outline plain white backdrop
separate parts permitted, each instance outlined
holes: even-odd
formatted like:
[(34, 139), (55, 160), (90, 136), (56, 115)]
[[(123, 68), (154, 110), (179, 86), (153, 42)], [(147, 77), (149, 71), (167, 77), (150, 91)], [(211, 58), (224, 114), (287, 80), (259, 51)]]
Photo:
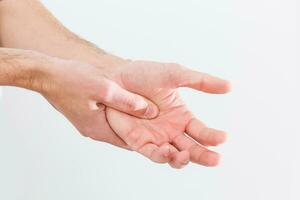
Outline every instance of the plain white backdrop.
[(223, 155), (222, 164), (217, 168), (208, 168), (192, 165), (182, 170), (174, 170), (167, 166), (154, 164), (137, 154), (81, 137), (65, 118), (54, 110), (44, 99), (37, 94), (17, 88), (5, 88), (0, 103), (0, 199), (13, 200), (48, 200), (59, 199), (88, 200), (97, 199), (114, 200), (118, 199), (135, 200), (191, 199), (212, 200), (300, 200), (300, 139), (299, 135), (300, 111), (300, 83), (299, 40), (300, 4), (299, 0), (230, 0), (226, 1), (218, 0), (203, 1), (197, 0), (129, 0), (125, 1), (119, 0), (66, 0), (62, 1), (44, 0), (45, 5), (70, 29), (109, 52), (125, 57), (161, 61), (178, 62), (200, 71), (214, 74), (231, 80), (233, 87), (232, 94), (223, 96), (208, 95), (184, 89), (182, 95), (193, 112), (209, 125), (229, 132), (229, 141), (218, 149)]

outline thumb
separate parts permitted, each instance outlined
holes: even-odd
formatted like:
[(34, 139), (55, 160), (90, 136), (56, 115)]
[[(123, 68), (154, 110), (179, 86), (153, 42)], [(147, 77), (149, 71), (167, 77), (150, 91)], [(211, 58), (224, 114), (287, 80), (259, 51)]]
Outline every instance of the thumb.
[(101, 103), (105, 104), (105, 105), (120, 111), (140, 118), (150, 119), (154, 118), (159, 114), (159, 110), (157, 106), (152, 102), (141, 96), (137, 94), (129, 92), (121, 87), (116, 83), (112, 81), (108, 80), (106, 80), (104, 90), (100, 96), (100, 99)]
[(226, 93), (230, 91), (230, 83), (227, 81), (217, 77), (208, 74), (195, 71), (183, 66), (176, 64), (166, 64), (168, 69), (172, 72), (170, 76), (170, 78), (175, 87), (187, 87), (208, 93), (218, 94), (222, 94)]

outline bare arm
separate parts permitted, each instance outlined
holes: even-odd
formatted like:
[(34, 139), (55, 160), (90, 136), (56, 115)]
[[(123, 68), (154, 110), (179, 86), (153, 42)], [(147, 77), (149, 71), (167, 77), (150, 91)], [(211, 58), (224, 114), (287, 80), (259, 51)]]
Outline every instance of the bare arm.
[(24, 88), (36, 91), (41, 91), (41, 87), (42, 83), (41, 81), (46, 74), (47, 69), (53, 64), (48, 56), (37, 53), (37, 52), (13, 49), (0, 48), (0, 85), (5, 86), (15, 86)]
[[(0, 41), (4, 47), (36, 50), (52, 56), (81, 61), (93, 65), (71, 64), (64, 61), (60, 68), (55, 68), (56, 75), (50, 86), (58, 89), (47, 92), (44, 96), (76, 126), (80, 132), (94, 139), (125, 147), (138, 151), (155, 162), (168, 162), (175, 167), (180, 167), (190, 160), (199, 164), (210, 166), (216, 165), (219, 158), (217, 154), (209, 151), (196, 142), (205, 145), (216, 145), (223, 142), (225, 138), (225, 133), (208, 129), (197, 120), (191, 120), (191, 112), (186, 119), (180, 119), (187, 113), (184, 106), (181, 106), (183, 112), (177, 112), (178, 104), (163, 106), (162, 99), (167, 102), (174, 102), (174, 89), (183, 86), (192, 87), (205, 92), (214, 93), (226, 93), (230, 89), (227, 81), (186, 69), (179, 65), (149, 62), (131, 62), (106, 53), (92, 44), (78, 37), (60, 24), (38, 0), (3, 0), (0, 4)], [(175, 113), (169, 116), (162, 112), (154, 120), (138, 120), (129, 115), (115, 115), (109, 107), (106, 111), (101, 105), (97, 111), (92, 111), (94, 107), (87, 106), (91, 101), (91, 94), (99, 91), (103, 82), (95, 81), (101, 78), (102, 72), (98, 72), (91, 66), (104, 66), (109, 72), (105, 72), (103, 76), (118, 83), (109, 89), (123, 89), (140, 94), (154, 102), (162, 109), (166, 109), (167, 113)], [(177, 134), (176, 148), (171, 145), (166, 149), (162, 142), (168, 143), (178, 129), (181, 130)], [(163, 133), (161, 140), (154, 137), (150, 139), (154, 129)], [(174, 126), (174, 121), (178, 122), (176, 131), (168, 129)], [(184, 128), (193, 139), (189, 140), (185, 135)], [(133, 143), (143, 143), (140, 149)], [(130, 102), (136, 102), (133, 97)], [(145, 93), (147, 86), (149, 91)], [(145, 135), (148, 130), (150, 134)], [(166, 152), (168, 156), (164, 157)], [(122, 141), (118, 136), (122, 137)]]
[(67, 29), (37, 0), (3, 0), (0, 4), (0, 46), (11, 48), (16, 48), (33, 50), (41, 52), (49, 55), (66, 59), (72, 59), (88, 63), (99, 66), (114, 66), (125, 62), (125, 60), (113, 55), (108, 54), (91, 43), (79, 37)]

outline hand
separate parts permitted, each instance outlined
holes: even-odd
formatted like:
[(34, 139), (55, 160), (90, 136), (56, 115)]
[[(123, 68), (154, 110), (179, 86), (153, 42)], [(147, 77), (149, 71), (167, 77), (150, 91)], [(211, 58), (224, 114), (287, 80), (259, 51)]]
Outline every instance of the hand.
[[(59, 61), (54, 64), (51, 78), (43, 83), (41, 92), (48, 100), (52, 104), (74, 124), (82, 134), (101, 141), (105, 141), (126, 148), (127, 146), (113, 131), (107, 121), (107, 117), (117, 132), (130, 144), (131, 148), (140, 152), (155, 161), (162, 162), (168, 162), (177, 167), (189, 160), (189, 155), (192, 161), (206, 165), (215, 165), (218, 160), (217, 154), (210, 152), (199, 144), (213, 145), (222, 142), (225, 137), (223, 133), (205, 127), (188, 112), (186, 107), (177, 94), (176, 87), (187, 86), (210, 92), (227, 92), (227, 82), (200, 75), (196, 77), (196, 73), (187, 73), (184, 80), (178, 74), (186, 71), (175, 65), (168, 65), (156, 63), (129, 63), (130, 72), (126, 72), (127, 68), (121, 66), (118, 73), (110, 72), (102, 73), (102, 69), (96, 70), (93, 66), (67, 61)], [(1, 4), (1, 31), (1, 44), (6, 47), (26, 49), (33, 49), (54, 56), (79, 60), (97, 65), (98, 61), (102, 67), (101, 59), (98, 59), (98, 50), (87, 42), (81, 40), (58, 23), (54, 18), (48, 23), (50, 14), (38, 1), (28, 2), (19, 1), (14, 3)], [(136, 93), (143, 94), (150, 99), (153, 98), (163, 112), (159, 117), (149, 121), (137, 119), (108, 108), (106, 113), (104, 104), (135, 116), (155, 116), (156, 109), (145, 109), (142, 105), (141, 96), (130, 94), (121, 88), (127, 87)], [(146, 131), (137, 136), (140, 142), (138, 145), (130, 141), (138, 131), (130, 131), (137, 125), (136, 130)], [(118, 80), (119, 84), (110, 81), (104, 74), (114, 75), (113, 80)], [(161, 157), (161, 152), (172, 155), (165, 158)], [(38, 34), (46, 37), (37, 37), (36, 27), (40, 27)], [(189, 78), (194, 76), (194, 86)], [(24, 80), (24, 73), (20, 73), (22, 81)], [(149, 69), (138, 65), (148, 65)], [(187, 135), (192, 136), (195, 140), (190, 139)], [(21, 23), (9, 23), (12, 21)], [(165, 146), (161, 145), (165, 140)], [(2, 12), (8, 10), (13, 12)], [(133, 134), (128, 136), (127, 132)], [(25, 27), (26, 31), (21, 31)], [(155, 131), (150, 130), (155, 127)], [(139, 144), (144, 142), (144, 146)], [(137, 80), (129, 80), (135, 78)], [(198, 84), (202, 82), (202, 86)], [(166, 139), (158, 139), (161, 137)]]
[(134, 116), (145, 118), (154, 118), (158, 113), (158, 109), (156, 105), (139, 95), (131, 93), (124, 89), (114, 82), (106, 77), (103, 68), (96, 67), (78, 62), (66, 60), (55, 59), (47, 71), (45, 80), (42, 85), (40, 93), (59, 111), (68, 118), (79, 131), (83, 135), (99, 141), (103, 141), (121, 147), (127, 148), (127, 146), (111, 129), (107, 121), (105, 110), (106, 106), (109, 106), (117, 110), (128, 113)]
[(194, 117), (180, 97), (177, 90), (178, 87), (189, 87), (201, 91), (219, 94), (229, 92), (229, 84), (228, 82), (212, 76), (194, 71), (188, 69), (176, 64), (165, 64), (152, 62), (138, 61), (136, 62), (130, 62), (122, 66), (113, 68), (109, 77), (114, 80), (123, 88), (129, 91), (143, 96), (154, 102), (158, 106), (160, 111), (158, 117), (150, 120), (140, 119), (130, 115), (123, 113), (112, 108), (107, 108), (106, 113), (108, 122), (113, 130), (128, 144), (131, 149), (136, 151), (158, 163), (169, 163), (172, 167), (179, 168), (185, 165), (191, 160), (192, 162), (207, 166), (216, 166), (219, 161), (219, 155), (215, 152), (208, 150), (205, 146), (215, 146), (225, 141), (226, 135), (224, 132), (208, 128), (199, 120)]

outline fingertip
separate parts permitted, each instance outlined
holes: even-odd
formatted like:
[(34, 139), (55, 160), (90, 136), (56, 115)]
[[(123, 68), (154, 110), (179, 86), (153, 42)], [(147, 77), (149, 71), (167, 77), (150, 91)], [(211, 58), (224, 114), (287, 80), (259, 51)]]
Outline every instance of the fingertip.
[(215, 167), (219, 165), (221, 157), (218, 153), (210, 151), (206, 151), (208, 152), (204, 152), (202, 156), (200, 158), (200, 160), (199, 160), (202, 165), (209, 167)]
[(167, 144), (165, 144), (161, 146), (160, 149), (162, 155), (167, 158), (170, 157), (171, 153), (171, 149), (169, 145)]
[(152, 119), (157, 117), (159, 113), (159, 109), (158, 108), (155, 104), (151, 103), (149, 103), (144, 114), (144, 117), (147, 119)]
[(230, 92), (231, 91), (231, 87), (232, 87), (230, 82), (226, 80), (220, 79), (218, 83), (219, 84), (216, 84), (213, 88), (213, 85), (210, 89), (209, 88), (207, 92), (218, 94), (225, 94)]
[(181, 152), (180, 151), (181, 155), (180, 154), (181, 158), (179, 158), (181, 165), (184, 166), (188, 165), (188, 164), (190, 160), (189, 152), (185, 150)]
[(188, 164), (190, 160), (189, 153), (188, 151), (184, 150), (185, 151), (178, 152), (173, 154), (173, 156), (171, 162), (169, 163), (171, 167), (178, 169), (180, 169), (184, 167)]
[(219, 154), (218, 153), (216, 157), (216, 155), (211, 158), (209, 165), (211, 167), (217, 167), (220, 163), (221, 159), (221, 155)]
[(218, 135), (216, 136), (216, 140), (215, 138), (217, 144), (222, 144), (226, 142), (228, 138), (228, 134), (226, 132), (220, 131)]
[(137, 118), (148, 119), (152, 119), (156, 118), (159, 114), (159, 110), (158, 106), (150, 101), (143, 98), (142, 98), (135, 101), (135, 106), (132, 106), (131, 111), (127, 111), (129, 112), (134, 116), (139, 117)]
[(145, 145), (138, 150), (138, 152), (142, 154), (154, 162), (164, 164), (162, 163), (166, 163), (170, 162), (171, 158), (169, 151), (170, 151), (166, 144), (165, 145), (158, 147), (157, 145), (150, 143)]
[(225, 143), (228, 137), (226, 132), (222, 131), (216, 131), (212, 138), (210, 142), (211, 145), (215, 146)]
[(223, 89), (224, 93), (229, 93), (232, 89), (232, 85), (230, 81), (224, 80), (222, 81), (224, 81), (223, 85)]

